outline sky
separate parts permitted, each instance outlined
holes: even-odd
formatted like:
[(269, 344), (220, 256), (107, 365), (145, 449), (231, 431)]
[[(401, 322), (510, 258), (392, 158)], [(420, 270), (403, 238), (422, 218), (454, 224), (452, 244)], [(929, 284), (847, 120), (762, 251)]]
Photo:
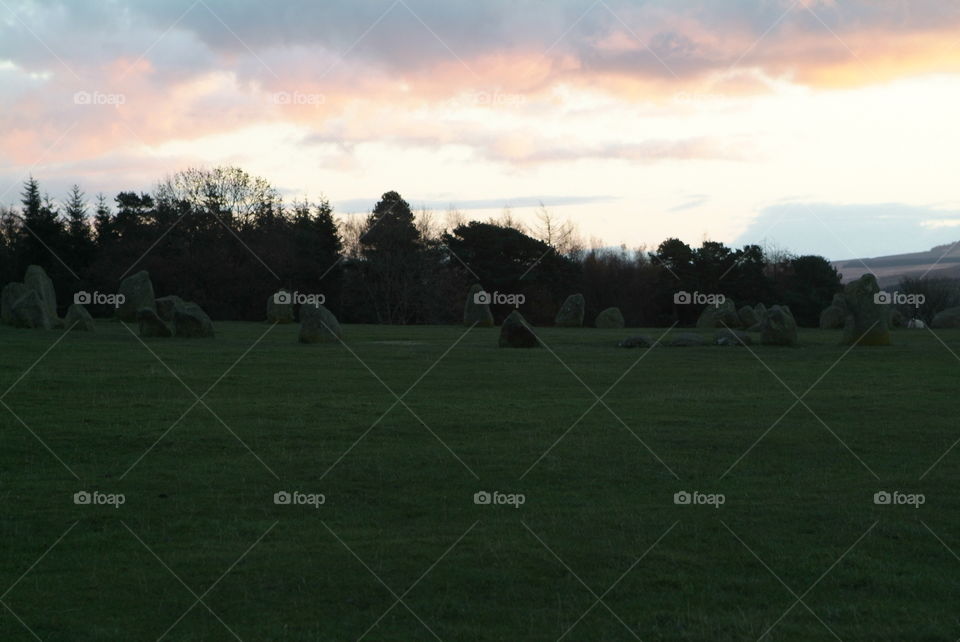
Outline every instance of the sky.
[(329, 198), (340, 214), (363, 214), (388, 190), (397, 190), (414, 206), (441, 212), (454, 206), (470, 219), (498, 217), (505, 207), (528, 221), (540, 203), (600, 244), (654, 247), (669, 236), (695, 244), (707, 239), (738, 246), (752, 243), (839, 259), (916, 251), (960, 240), (960, 211), (954, 150), (960, 147), (960, 2), (953, 0), (238, 0), (0, 0), (0, 204), (16, 203), (23, 178), (31, 173), (56, 200), (75, 182), (88, 194), (151, 189), (161, 178), (191, 166), (237, 165), (267, 179), (289, 197)]

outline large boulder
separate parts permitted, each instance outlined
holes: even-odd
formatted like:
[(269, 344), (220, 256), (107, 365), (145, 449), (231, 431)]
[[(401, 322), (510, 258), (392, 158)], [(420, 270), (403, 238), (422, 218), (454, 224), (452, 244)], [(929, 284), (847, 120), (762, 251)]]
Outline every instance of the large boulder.
[(931, 328), (938, 329), (960, 328), (960, 307), (954, 307), (942, 311), (935, 315), (930, 325)]
[(714, 335), (714, 343), (719, 346), (748, 346), (752, 345), (752, 337), (745, 332), (729, 329), (721, 329)]
[(845, 326), (846, 320), (846, 312), (844, 307), (833, 304), (823, 310), (820, 315), (819, 326), (821, 330), (834, 330), (841, 329)]
[(186, 302), (175, 306), (173, 312), (173, 331), (175, 336), (189, 338), (212, 338), (214, 334), (213, 326), (209, 317), (200, 306), (192, 302)]
[(301, 326), (299, 336), (299, 342), (307, 344), (333, 342), (338, 341), (342, 335), (340, 324), (333, 314), (321, 304), (305, 304), (300, 306), (300, 318)]
[(504, 348), (533, 348), (539, 346), (539, 341), (531, 328), (519, 311), (515, 310), (503, 321), (499, 338), (499, 347)]
[(890, 314), (890, 328), (902, 328), (906, 327), (908, 321), (903, 314), (899, 309), (893, 308)]
[(30, 289), (34, 290), (38, 295), (44, 307), (49, 318), (54, 322), (58, 320), (57, 310), (56, 295), (53, 283), (42, 267), (35, 265), (29, 265), (26, 271), (24, 279), (24, 284)]
[(621, 329), (625, 327), (625, 321), (620, 309), (616, 307), (612, 307), (606, 309), (599, 313), (595, 320), (595, 327), (602, 329)]
[(65, 318), (64, 325), (68, 330), (89, 331), (94, 331), (94, 322), (92, 317), (83, 305), (79, 304), (72, 304), (68, 309)]
[(269, 323), (287, 324), (294, 322), (294, 314), (292, 294), (285, 290), (279, 290), (268, 297), (266, 308), (266, 318)]
[(743, 306), (738, 311), (738, 315), (741, 327), (746, 328), (750, 328), (759, 324), (760, 318), (755, 308), (748, 306)]
[(708, 305), (701, 314), (697, 323), (697, 327), (701, 329), (713, 329), (723, 327), (735, 328), (740, 327), (741, 321), (733, 300), (728, 298), (718, 305)]
[(11, 309), (11, 325), (16, 327), (40, 329), (50, 329), (54, 327), (54, 320), (49, 315), (47, 306), (38, 293), (34, 290), (27, 288), (26, 293), (14, 302)]
[(644, 335), (636, 335), (622, 340), (618, 343), (618, 347), (630, 349), (635, 348), (652, 348), (655, 344), (654, 340)]
[(843, 338), (843, 345), (881, 346), (890, 345), (890, 331), (891, 309), (890, 305), (878, 303), (876, 295), (881, 291), (873, 274), (866, 274), (859, 279), (846, 285), (843, 294), (844, 305), (846, 316)]
[(178, 296), (174, 295), (162, 297), (155, 299), (157, 315), (164, 321), (169, 323), (174, 321), (174, 312), (177, 307), (185, 305), (187, 303)]
[(123, 302), (117, 307), (116, 316), (123, 321), (131, 321), (138, 320), (139, 311), (145, 307), (156, 313), (156, 304), (154, 290), (147, 271), (142, 270), (126, 278), (121, 282), (118, 293), (123, 296)]
[(489, 296), (480, 284), (475, 284), (469, 289), (464, 308), (464, 316), (463, 321), (465, 326), (472, 326), (475, 324), (482, 327), (494, 327), (494, 319), (489, 306)]
[(797, 326), (794, 318), (788, 307), (784, 306), (774, 305), (765, 314), (760, 325), (761, 343), (765, 345), (790, 346), (796, 345), (798, 339)]
[(6, 324), (13, 324), (13, 308), (16, 303), (31, 291), (25, 284), (17, 282), (12, 282), (5, 285), (0, 296), (0, 320)]
[(664, 345), (668, 347), (700, 347), (709, 345), (708, 341), (701, 335), (693, 333), (679, 333), (666, 341)]
[(555, 325), (559, 327), (581, 327), (583, 323), (585, 311), (585, 300), (582, 294), (575, 294), (569, 296), (563, 304), (557, 314), (555, 320)]
[(136, 319), (139, 324), (139, 335), (144, 338), (157, 337), (167, 338), (172, 336), (172, 332), (170, 328), (158, 315), (155, 309), (150, 307), (144, 307), (136, 312)]

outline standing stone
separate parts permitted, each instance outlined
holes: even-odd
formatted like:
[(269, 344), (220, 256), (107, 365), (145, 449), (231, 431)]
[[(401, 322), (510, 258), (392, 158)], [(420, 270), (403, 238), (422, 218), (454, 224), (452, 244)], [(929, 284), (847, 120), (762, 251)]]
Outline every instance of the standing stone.
[(539, 341), (531, 328), (519, 311), (515, 310), (503, 321), (499, 338), (499, 347), (504, 348), (534, 348), (539, 346)]
[(287, 324), (295, 322), (292, 298), (292, 294), (288, 291), (282, 289), (268, 296), (266, 308), (266, 318), (269, 323)]
[(0, 296), (0, 320), (6, 324), (13, 324), (13, 307), (21, 298), (25, 297), (30, 290), (25, 284), (18, 282), (11, 282), (4, 287)]
[(757, 325), (760, 321), (760, 318), (754, 308), (749, 306), (742, 306), (738, 312), (738, 315), (741, 327), (746, 328), (750, 328)]
[(732, 299), (726, 298), (724, 302), (718, 305), (708, 305), (701, 314), (697, 323), (697, 327), (701, 329), (711, 329), (725, 327), (735, 328), (740, 326), (740, 318), (734, 303)]
[(164, 321), (169, 323), (174, 321), (174, 312), (177, 307), (183, 306), (186, 302), (178, 296), (174, 295), (156, 298), (156, 310), (159, 317)]
[(761, 343), (765, 345), (790, 346), (796, 345), (798, 338), (796, 322), (788, 307), (775, 305), (767, 311), (761, 322)]
[(823, 330), (831, 330), (842, 329), (846, 322), (846, 312), (841, 301), (840, 305), (836, 305), (836, 298), (835, 303), (824, 309), (820, 314), (819, 327)]
[(469, 290), (465, 304), (464, 311), (464, 325), (469, 326), (477, 325), (483, 327), (493, 327), (494, 323), (494, 319), (490, 309), (488, 297), (483, 288), (480, 284), (475, 284)]
[(621, 348), (626, 348), (630, 349), (635, 348), (652, 348), (655, 344), (654, 340), (644, 335), (636, 335), (620, 341), (617, 345)]
[(936, 314), (930, 325), (931, 328), (938, 329), (960, 328), (960, 307), (954, 307), (942, 311)]
[(621, 329), (625, 327), (625, 321), (620, 309), (616, 307), (612, 307), (604, 310), (597, 315), (595, 322), (595, 327), (602, 329)]
[(299, 341), (306, 344), (336, 342), (342, 335), (340, 324), (334, 315), (321, 304), (305, 304), (300, 307), (300, 316), (301, 326), (299, 336)]
[(171, 337), (172, 333), (170, 329), (167, 325), (157, 314), (156, 309), (149, 307), (144, 307), (137, 311), (136, 315), (136, 319), (139, 323), (139, 332), (140, 336), (145, 338), (154, 337)]
[(846, 285), (843, 295), (845, 309), (847, 313), (843, 338), (843, 345), (882, 346), (890, 345), (890, 331), (891, 309), (889, 305), (877, 303), (875, 297), (880, 290), (874, 275), (866, 274), (861, 278)]
[(585, 311), (585, 301), (582, 294), (575, 294), (569, 296), (561, 307), (556, 316), (555, 321), (555, 325), (559, 327), (581, 327), (583, 323)]
[(890, 315), (890, 328), (901, 328), (906, 327), (907, 320), (904, 316), (901, 311), (892, 307)]
[(24, 283), (28, 288), (34, 290), (38, 295), (44, 307), (49, 318), (53, 321), (59, 320), (57, 313), (56, 295), (53, 283), (42, 267), (35, 265), (29, 265), (25, 274)]
[(16, 327), (40, 329), (51, 329), (54, 325), (54, 321), (48, 313), (47, 307), (38, 293), (34, 290), (27, 288), (26, 293), (15, 301), (11, 310), (11, 324)]
[(752, 337), (745, 332), (729, 329), (722, 329), (715, 334), (714, 339), (714, 343), (719, 346), (748, 346), (752, 345)]
[(187, 302), (175, 306), (173, 313), (173, 325), (174, 335), (178, 337), (195, 338), (212, 338), (214, 334), (213, 324), (208, 316), (197, 303)]
[(80, 304), (72, 304), (68, 309), (65, 318), (64, 325), (68, 330), (89, 331), (94, 331), (94, 324), (93, 319), (84, 306)]
[(126, 278), (121, 282), (118, 293), (124, 296), (124, 302), (116, 309), (116, 316), (123, 321), (131, 321), (138, 320), (139, 311), (145, 307), (156, 313), (156, 306), (154, 290), (147, 271), (142, 270)]

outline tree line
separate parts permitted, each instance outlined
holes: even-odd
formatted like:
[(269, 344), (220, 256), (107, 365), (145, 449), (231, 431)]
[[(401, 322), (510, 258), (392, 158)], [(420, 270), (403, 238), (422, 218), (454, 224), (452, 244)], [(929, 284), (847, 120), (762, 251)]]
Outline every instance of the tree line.
[[(20, 281), (28, 264), (42, 265), (55, 282), (60, 303), (72, 301), (75, 291), (115, 292), (124, 276), (148, 269), (158, 296), (174, 294), (201, 304), (214, 320), (263, 320), (267, 298), (277, 290), (324, 295), (327, 307), (347, 323), (412, 324), (460, 323), (467, 290), (478, 282), (489, 292), (524, 295), (523, 315), (536, 325), (549, 325), (566, 296), (583, 292), (588, 324), (601, 309), (618, 306), (631, 327), (694, 323), (702, 308), (676, 303), (677, 292), (722, 293), (739, 304), (786, 303), (801, 325), (817, 326), (819, 313), (840, 289), (840, 276), (824, 257), (770, 252), (755, 244), (736, 249), (707, 240), (697, 249), (677, 239), (668, 239), (654, 249), (586, 247), (570, 224), (558, 224), (544, 207), (532, 228), (518, 222), (507, 212), (495, 221), (468, 221), (454, 210), (442, 222), (430, 211), (415, 212), (397, 191), (386, 192), (366, 217), (336, 217), (328, 200), (285, 202), (273, 185), (236, 167), (185, 170), (161, 181), (151, 193), (119, 192), (111, 202), (101, 194), (90, 203), (78, 185), (59, 203), (44, 195), (36, 178), (25, 180), (18, 207), (0, 208), (0, 282)], [(492, 306), (498, 323), (512, 310), (508, 305)]]

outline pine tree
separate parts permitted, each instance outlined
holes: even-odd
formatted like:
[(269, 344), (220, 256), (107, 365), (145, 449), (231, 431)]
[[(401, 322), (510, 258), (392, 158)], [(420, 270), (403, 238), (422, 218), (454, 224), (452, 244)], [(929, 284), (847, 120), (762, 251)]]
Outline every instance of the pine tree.
[(94, 225), (96, 242), (98, 247), (102, 248), (113, 236), (112, 214), (106, 198), (101, 192), (97, 197), (97, 202), (94, 217)]

